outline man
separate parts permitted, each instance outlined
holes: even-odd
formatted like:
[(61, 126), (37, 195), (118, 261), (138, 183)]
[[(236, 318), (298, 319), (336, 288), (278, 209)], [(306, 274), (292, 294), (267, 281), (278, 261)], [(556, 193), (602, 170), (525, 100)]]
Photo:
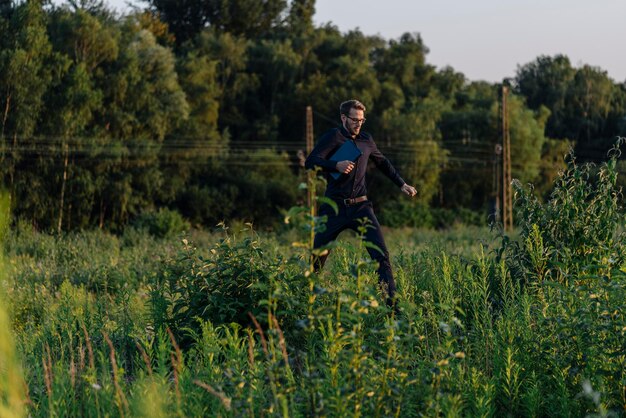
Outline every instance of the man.
[[(384, 241), (380, 225), (374, 213), (372, 204), (367, 197), (365, 178), (368, 160), (370, 160), (399, 187), (401, 191), (412, 197), (416, 195), (416, 189), (406, 183), (389, 161), (378, 149), (369, 133), (361, 132), (361, 128), (365, 121), (365, 106), (357, 100), (350, 100), (340, 104), (341, 127), (332, 129), (323, 135), (305, 161), (305, 167), (310, 170), (317, 166), (327, 173), (328, 185), (324, 195), (338, 204), (338, 214), (327, 204), (320, 206), (319, 216), (327, 215), (326, 230), (315, 235), (314, 247), (319, 248), (336, 239), (340, 232), (348, 228), (355, 230), (360, 226), (360, 219), (367, 218), (372, 226), (367, 228), (364, 238), (378, 247), (381, 251), (367, 247), (369, 255), (379, 263), (378, 271), (379, 281), (386, 289), (388, 298), (387, 303), (394, 308), (396, 287), (391, 268), (388, 251)], [(333, 161), (329, 158), (347, 141), (353, 141), (362, 153), (355, 161)], [(316, 270), (321, 269), (326, 261), (327, 255), (315, 259)], [(342, 174), (335, 179), (330, 173), (338, 173)]]

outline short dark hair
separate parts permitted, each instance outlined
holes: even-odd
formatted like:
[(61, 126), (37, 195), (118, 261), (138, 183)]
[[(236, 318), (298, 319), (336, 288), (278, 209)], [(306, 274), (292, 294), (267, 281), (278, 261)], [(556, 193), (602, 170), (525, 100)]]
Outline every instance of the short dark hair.
[(340, 108), (340, 115), (348, 115), (351, 109), (353, 109), (362, 110), (364, 113), (366, 110), (366, 108), (364, 104), (357, 100), (353, 99), (341, 103)]

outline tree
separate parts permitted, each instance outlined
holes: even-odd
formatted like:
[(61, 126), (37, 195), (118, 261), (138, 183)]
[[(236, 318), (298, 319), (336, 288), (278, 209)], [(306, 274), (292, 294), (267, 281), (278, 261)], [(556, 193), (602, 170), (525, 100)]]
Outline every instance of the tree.
[(220, 135), (218, 121), (222, 91), (218, 82), (218, 62), (200, 51), (190, 48), (186, 55), (179, 58), (178, 63), (178, 72), (180, 85), (186, 95), (186, 99), (189, 105), (189, 116), (186, 122), (177, 126), (171, 133), (166, 136), (161, 152), (161, 165), (165, 180), (160, 188), (159, 198), (164, 203), (170, 204), (178, 199), (193, 179), (206, 171), (207, 160), (216, 159), (224, 156), (228, 149), (228, 135)]
[(16, 172), (15, 167), (24, 156), (23, 151), (34, 132), (43, 108), (43, 97), (50, 85), (52, 78), (52, 49), (46, 32), (45, 17), (40, 1), (28, 1), (11, 10), (5, 10), (8, 20), (0, 17), (0, 29), (3, 35), (0, 44), (0, 141), (3, 147), (2, 164), (3, 173), (13, 194)]
[(456, 94), (453, 106), (443, 113), (440, 125), (443, 146), (449, 154), (441, 179), (441, 188), (437, 203), (443, 207), (452, 208), (462, 207), (486, 211), (494, 190), (494, 178), (495, 160), (494, 149), (500, 138), (497, 87), (485, 82), (472, 82)]
[(382, 112), (380, 124), (379, 141), (379, 146), (383, 151), (400, 169), (401, 173), (411, 184), (415, 184), (419, 191), (417, 200), (427, 206), (438, 191), (441, 171), (446, 161), (446, 153), (442, 148), (440, 131), (437, 126), (446, 107), (445, 102), (435, 93), (416, 103), (410, 109), (387, 109)]
[(219, 103), (218, 128), (219, 132), (228, 132), (233, 139), (242, 139), (242, 133), (248, 126), (248, 121), (242, 106), (248, 96), (254, 96), (258, 87), (258, 80), (255, 74), (251, 74), (248, 70), (248, 49), (251, 42), (244, 38), (227, 33), (221, 33), (211, 30), (204, 30), (195, 40), (189, 51), (198, 59), (205, 59), (216, 64), (216, 96)]
[(120, 160), (101, 193), (102, 204), (111, 214), (110, 218), (114, 224), (123, 224), (131, 217), (146, 209), (154, 206), (156, 200), (161, 197), (161, 186), (164, 182), (162, 173), (159, 167), (159, 153), (166, 137), (180, 127), (189, 116), (189, 106), (185, 94), (180, 85), (176, 71), (175, 59), (171, 50), (156, 43), (154, 35), (145, 29), (138, 32), (129, 31), (124, 36), (129, 39), (108, 79), (110, 84), (109, 93), (105, 98), (107, 112), (101, 116), (106, 121), (107, 133), (112, 141), (121, 141), (121, 153), (113, 155)]
[(373, 55), (373, 63), (379, 77), (382, 81), (390, 81), (399, 86), (406, 98), (405, 105), (410, 107), (411, 101), (428, 96), (431, 88), (431, 80), (434, 75), (434, 67), (426, 63), (426, 56), (429, 51), (419, 34), (404, 33), (398, 40), (391, 40), (385, 48), (378, 48)]
[(547, 138), (543, 146), (541, 153), (541, 158), (538, 177), (533, 184), (537, 195), (541, 199), (548, 199), (558, 175), (566, 169), (566, 158), (572, 149), (573, 145), (569, 140), (563, 140), (551, 139)]
[(287, 0), (146, 0), (151, 6), (167, 23), (175, 36), (177, 44), (181, 45), (185, 42), (191, 40), (204, 29), (208, 26), (220, 32), (226, 32), (251, 38), (266, 35), (272, 29), (281, 24), (281, 17), (287, 6)]
[(529, 108), (536, 111), (542, 106), (547, 107), (551, 113), (546, 126), (546, 136), (562, 139), (573, 138), (567, 115), (569, 107), (567, 93), (577, 71), (571, 65), (568, 56), (558, 54), (552, 57), (542, 55), (532, 62), (519, 67), (514, 81), (516, 94), (520, 94), (526, 98), (526, 102)]
[(315, 0), (292, 0), (291, 3), (287, 20), (287, 26), (292, 37), (302, 36), (302, 35), (311, 33), (313, 30), (313, 17), (315, 13)]
[(82, 8), (78, 8), (73, 12), (65, 8), (55, 10), (51, 15), (51, 22), (49, 26), (50, 35), (56, 51), (63, 53), (77, 63), (82, 63), (86, 68), (91, 73), (104, 62), (117, 60), (119, 52), (119, 32), (116, 27), (97, 16)]
[(457, 72), (451, 67), (447, 66), (435, 73), (431, 79), (431, 87), (436, 90), (443, 99), (453, 104), (456, 94), (464, 88), (466, 84), (466, 77), (461, 73)]
[(205, 7), (206, 1), (196, 0), (147, 0), (153, 11), (162, 19), (166, 22), (175, 39), (176, 43), (180, 45), (187, 41), (192, 39), (208, 25), (208, 17), (205, 11)]
[(40, 133), (46, 136), (54, 147), (55, 161), (50, 162), (53, 178), (57, 185), (56, 221), (54, 226), (57, 231), (74, 226), (82, 227), (88, 225), (92, 214), (96, 181), (93, 166), (85, 157), (97, 155), (97, 148), (102, 145), (92, 136), (99, 130), (94, 128), (102, 109), (105, 86), (101, 83), (103, 67), (117, 59), (119, 52), (119, 30), (102, 4), (93, 0), (73, 3), (74, 8), (63, 7), (51, 10), (48, 28), (55, 51), (59, 58), (53, 87), (46, 96), (46, 106), (55, 112), (47, 112), (41, 122)]
[(545, 136), (545, 124), (551, 112), (543, 106), (534, 112), (526, 107), (523, 98), (515, 95), (509, 95), (507, 102), (507, 107), (509, 115), (509, 124), (511, 147), (511, 169), (512, 177), (517, 179), (524, 183), (536, 183), (540, 181), (539, 175), (541, 172), (541, 163), (542, 155), (547, 138)]
[[(371, 60), (381, 83), (381, 92), (373, 106), (379, 111), (372, 119), (372, 130), (377, 133), (379, 145), (384, 151), (401, 170), (402, 175), (409, 181), (415, 183), (419, 190), (418, 201), (422, 206), (427, 206), (439, 190), (441, 170), (446, 164), (447, 153), (442, 147), (439, 125), (443, 113), (449, 108), (450, 104), (442, 92), (449, 94), (458, 84), (463, 85), (464, 79), (450, 70), (437, 74), (433, 66), (426, 64), (426, 55), (428, 51), (419, 34), (406, 33), (397, 40), (392, 40), (374, 49), (371, 55)], [(387, 195), (385, 201), (397, 200), (398, 195)]]
[(31, 179), (32, 166), (36, 161), (40, 144), (33, 138), (38, 120), (45, 109), (43, 97), (50, 84), (53, 72), (51, 68), (52, 50), (45, 28), (46, 17), (40, 2), (26, 2), (14, 6), (11, 1), (0, 3), (0, 109), (0, 141), (2, 149), (1, 162), (2, 176), (11, 193), (12, 204), (17, 213), (21, 213), (23, 201), (22, 194), (30, 195), (40, 209), (46, 208), (45, 195), (38, 195), (37, 190), (41, 182), (30, 182), (30, 187), (24, 190), (21, 186), (29, 183), (23, 179)]
[[(214, 225), (218, 222), (236, 217), (242, 220), (253, 221), (260, 225), (270, 225), (280, 218), (279, 209), (285, 209), (295, 204), (297, 193), (297, 178), (291, 170), (288, 157), (285, 153), (279, 154), (268, 148), (238, 152), (224, 157), (227, 163), (212, 166), (194, 178), (180, 196), (178, 204), (184, 214), (195, 223)], [(212, 165), (216, 161), (209, 161), (207, 165)]]
[(66, 0), (69, 4), (71, 10), (75, 12), (82, 11), (87, 13), (102, 20), (113, 20), (114, 14), (109, 8), (107, 4), (104, 0)]
[(276, 141), (280, 137), (279, 125), (285, 114), (290, 108), (293, 101), (291, 96), (296, 84), (296, 79), (301, 61), (300, 57), (293, 49), (290, 41), (263, 40), (251, 46), (249, 50), (248, 72), (255, 75), (259, 86), (254, 93), (247, 95), (246, 102), (241, 104), (243, 112), (247, 117), (248, 126), (243, 137), (249, 140)]
[(596, 139), (616, 136), (619, 131), (618, 124), (624, 110), (622, 94), (619, 88), (608, 76), (606, 72), (596, 67), (585, 65), (577, 69), (572, 67), (568, 58), (562, 54), (553, 57), (541, 56), (534, 61), (518, 68), (515, 83), (515, 91), (525, 97), (529, 107), (536, 111), (542, 106), (547, 107), (551, 113), (546, 125), (546, 136), (562, 139), (569, 138), (576, 141), (579, 145), (588, 148), (585, 144)]
[(287, 6), (287, 0), (206, 0), (206, 8), (205, 8), (210, 26), (219, 31), (228, 32), (237, 35), (242, 35), (248, 38), (260, 37), (268, 34), (270, 30), (280, 25), (282, 16)]
[[(445, 207), (467, 207), (477, 210), (487, 210), (489, 202), (495, 198), (495, 192), (498, 187), (497, 181), (502, 181), (502, 177), (497, 175), (497, 170), (502, 170), (502, 155), (495, 152), (496, 146), (502, 142), (501, 98), (499, 94), (500, 86), (481, 82), (472, 83), (456, 95), (456, 102), (452, 109), (444, 114), (441, 125), (444, 146), (450, 152), (449, 163), (443, 176), (442, 200)], [(542, 158), (553, 159), (554, 155), (546, 146), (545, 125), (550, 113), (548, 109), (542, 106), (536, 111), (526, 108), (524, 98), (513, 94), (507, 96), (507, 107), (511, 152), (512, 177), (524, 183), (539, 183), (545, 190), (544, 181), (539, 175), (553, 172), (547, 169)], [(551, 149), (560, 149), (553, 144), (550, 144)]]
[(174, 46), (175, 42), (175, 37), (170, 31), (167, 23), (160, 19), (158, 12), (153, 12), (149, 10), (142, 10), (144, 11), (132, 14), (129, 18), (132, 23), (137, 26), (138, 30), (145, 29), (152, 33), (159, 44), (170, 47)]
[[(380, 94), (380, 83), (375, 70), (369, 64), (371, 55), (375, 49), (383, 47), (384, 43), (382, 39), (378, 37), (366, 36), (358, 30), (349, 32), (343, 37), (336, 27), (327, 26), (318, 30), (314, 41), (315, 47), (311, 50), (312, 55), (306, 62), (305, 76), (300, 79), (295, 89), (298, 106), (303, 111), (305, 105), (312, 105), (316, 112), (331, 120), (339, 120), (338, 107), (341, 102), (351, 98), (357, 98), (368, 106), (368, 112), (374, 110), (376, 100)], [(327, 128), (329, 124), (328, 120), (324, 120), (321, 125), (316, 125), (316, 129), (321, 126)]]
[(565, 116), (565, 120), (570, 130), (570, 137), (579, 142), (587, 143), (596, 138), (602, 137), (606, 128), (606, 124), (612, 109), (614, 90), (613, 82), (608, 76), (606, 72), (596, 67), (585, 65), (577, 70), (567, 89), (566, 98), (568, 104)]
[[(59, 233), (63, 226), (63, 218), (66, 210), (65, 197), (68, 179), (74, 166), (73, 159), (74, 153), (79, 153), (86, 147), (92, 147), (91, 141), (83, 136), (88, 125), (91, 121), (95, 110), (101, 105), (102, 95), (100, 91), (94, 88), (93, 81), (84, 63), (80, 62), (72, 66), (72, 67), (63, 80), (62, 85), (57, 94), (52, 94), (47, 103), (57, 110), (50, 115), (48, 132), (60, 139), (59, 153), (62, 157), (62, 166), (58, 172), (60, 186), (57, 222), (55, 227)], [(67, 217), (68, 223), (71, 213), (71, 209)]]

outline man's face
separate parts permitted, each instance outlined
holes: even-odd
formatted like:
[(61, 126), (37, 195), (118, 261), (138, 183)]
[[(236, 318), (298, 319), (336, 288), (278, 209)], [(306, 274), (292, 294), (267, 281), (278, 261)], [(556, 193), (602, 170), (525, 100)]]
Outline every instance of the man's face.
[(348, 115), (341, 115), (342, 120), (344, 128), (352, 135), (355, 136), (359, 134), (362, 125), (365, 120), (363, 110), (356, 109), (352, 108)]

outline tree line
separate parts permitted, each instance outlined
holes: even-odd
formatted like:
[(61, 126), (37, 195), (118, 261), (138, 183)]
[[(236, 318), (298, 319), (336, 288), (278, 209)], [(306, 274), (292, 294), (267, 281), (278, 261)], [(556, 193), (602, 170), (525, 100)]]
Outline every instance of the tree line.
[[(0, 1), (0, 169), (16, 215), (42, 229), (58, 231), (92, 227), (119, 229), (142, 213), (165, 207), (178, 211), (195, 224), (210, 225), (236, 217), (268, 225), (277, 221), (279, 212), (304, 198), (296, 185), (304, 178), (297, 157), (304, 150), (305, 108), (312, 105), (316, 135), (338, 124), (338, 103), (356, 97), (368, 106), (366, 130), (372, 132), (380, 148), (420, 191), (418, 200), (407, 202), (374, 171), (371, 190), (382, 207), (381, 216), (392, 224), (420, 224), (417, 215), (432, 208), (453, 211), (468, 209), (486, 213), (493, 195), (497, 145), (501, 140), (501, 83), (473, 82), (451, 67), (437, 68), (427, 62), (428, 49), (418, 32), (390, 40), (353, 30), (343, 34), (333, 25), (314, 26), (315, 0), (149, 0), (126, 15), (115, 14), (100, 0), (71, 0), (59, 7), (42, 0)], [(565, 55), (539, 56), (535, 61), (519, 66), (514, 77), (503, 81), (513, 92), (508, 97), (513, 177), (534, 184), (538, 194), (547, 194), (569, 148), (574, 146), (580, 159), (600, 160), (617, 135), (626, 135), (626, 82), (614, 82), (603, 69), (587, 65), (575, 68)]]

